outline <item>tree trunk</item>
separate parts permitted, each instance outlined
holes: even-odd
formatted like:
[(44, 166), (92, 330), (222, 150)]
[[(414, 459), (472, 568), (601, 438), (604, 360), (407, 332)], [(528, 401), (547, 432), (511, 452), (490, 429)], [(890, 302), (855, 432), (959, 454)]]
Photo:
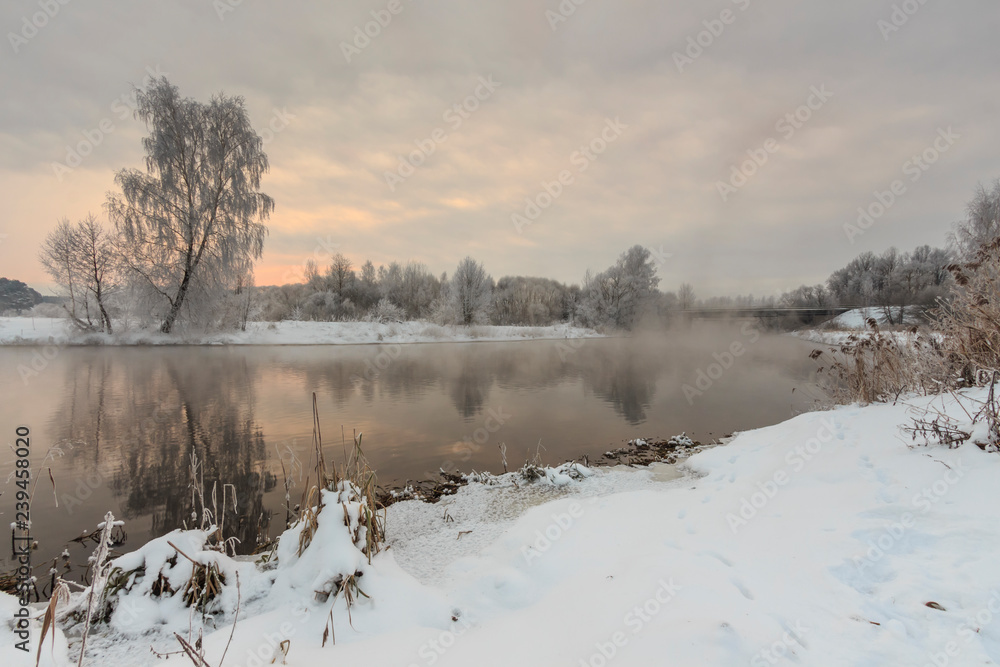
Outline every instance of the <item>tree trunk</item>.
[(187, 292), (190, 279), (190, 272), (185, 274), (176, 296), (172, 303), (171, 308), (160, 329), (161, 333), (167, 334), (171, 333), (174, 324)]

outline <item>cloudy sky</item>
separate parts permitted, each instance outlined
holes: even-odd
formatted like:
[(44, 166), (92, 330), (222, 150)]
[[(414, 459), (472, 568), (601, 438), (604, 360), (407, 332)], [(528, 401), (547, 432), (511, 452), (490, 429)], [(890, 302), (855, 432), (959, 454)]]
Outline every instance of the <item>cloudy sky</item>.
[[(471, 254), (494, 275), (529, 274), (578, 283), (587, 268), (602, 270), (630, 245), (643, 244), (658, 253), (663, 289), (691, 281), (699, 295), (774, 292), (820, 281), (860, 251), (941, 243), (977, 184), (1000, 177), (1000, 47), (1000, 7), (995, 0), (925, 0), (807, 2), (784, 0), (348, 0), (265, 2), (261, 0), (181, 0), (173, 2), (90, 0), (7, 0), (0, 9), (4, 41), (0, 48), (0, 274), (44, 289), (49, 283), (36, 259), (38, 244), (60, 218), (100, 214), (116, 168), (141, 165), (144, 128), (129, 115), (130, 91), (151, 73), (165, 74), (186, 95), (205, 101), (218, 90), (243, 96), (272, 163), (262, 188), (277, 200), (257, 284), (296, 281), (305, 259), (342, 251), (357, 263), (417, 260), (439, 274)], [(896, 182), (898, 196), (866, 229), (844, 230)]]

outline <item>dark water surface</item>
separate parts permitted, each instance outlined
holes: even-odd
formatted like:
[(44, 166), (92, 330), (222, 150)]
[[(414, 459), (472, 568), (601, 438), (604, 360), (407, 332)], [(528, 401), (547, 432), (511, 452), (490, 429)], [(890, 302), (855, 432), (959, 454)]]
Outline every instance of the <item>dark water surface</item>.
[[(725, 328), (716, 326), (631, 338), (499, 343), (449, 343), (420, 345), (212, 347), (62, 348), (40, 373), (24, 381), (17, 370), (39, 352), (34, 348), (0, 348), (0, 377), (5, 378), (0, 414), (4, 442), (13, 444), (16, 425), (31, 427), (33, 472), (40, 478), (32, 501), (32, 534), (40, 542), (35, 559), (40, 580), (70, 539), (94, 528), (108, 510), (127, 521), (126, 551), (191, 520), (190, 454), (193, 449), (203, 463), (207, 489), (215, 482), (235, 485), (239, 505), (226, 521), (249, 553), (260, 530), (275, 536), (284, 527), (284, 477), (294, 484), (290, 497), (297, 503), (311, 467), (311, 393), (317, 393), (327, 459), (342, 461), (341, 430), (363, 432), (363, 448), (383, 485), (431, 477), (438, 468), (502, 472), (498, 443), (505, 443), (511, 468), (538, 454), (549, 465), (586, 454), (595, 457), (633, 437), (668, 437), (683, 431), (701, 440), (776, 423), (808, 408), (816, 396), (809, 378), (815, 366), (806, 356), (813, 346), (790, 337), (761, 335), (748, 326)], [(0, 508), (8, 522), (14, 521), (14, 484), (4, 476)], [(73, 566), (82, 566), (93, 545), (69, 544)], [(0, 464), (13, 471), (14, 450), (5, 447)], [(57, 490), (49, 483), (47, 467), (51, 467)], [(0, 564), (6, 572), (12, 565), (7, 557)]]

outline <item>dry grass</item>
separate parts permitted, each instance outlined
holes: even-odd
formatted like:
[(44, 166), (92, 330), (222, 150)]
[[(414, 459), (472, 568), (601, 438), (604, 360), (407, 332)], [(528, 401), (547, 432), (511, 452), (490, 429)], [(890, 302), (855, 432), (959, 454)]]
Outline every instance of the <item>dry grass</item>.
[(816, 350), (809, 356), (825, 364), (818, 369), (818, 376), (824, 389), (835, 401), (843, 403), (856, 402), (867, 404), (875, 402), (894, 402), (904, 393), (914, 392), (926, 395), (938, 393), (947, 387), (948, 373), (947, 355), (934, 337), (921, 334), (916, 328), (911, 328), (901, 336), (883, 332), (874, 318), (868, 318), (866, 332), (852, 335), (832, 352)]
[[(302, 526), (299, 536), (298, 552), (300, 556), (308, 549), (319, 526), (319, 515), (329, 507), (324, 501), (323, 491), (335, 496), (334, 505), (339, 504), (345, 526), (350, 533), (353, 542), (365, 555), (370, 563), (373, 556), (382, 550), (385, 538), (385, 508), (380, 501), (376, 475), (365, 457), (362, 447), (362, 434), (354, 433), (352, 450), (347, 453), (346, 433), (342, 438), (346, 458), (342, 467), (327, 462), (324, 450), (317, 398), (313, 393), (313, 442), (315, 461), (314, 469), (316, 482), (310, 485), (308, 477), (299, 508), (297, 524)], [(332, 595), (336, 598), (343, 595), (350, 614), (350, 608), (359, 597), (368, 597), (358, 584), (361, 572), (335, 576), (329, 583), (329, 590), (316, 591), (318, 601), (325, 601)], [(332, 620), (324, 635), (332, 631)]]

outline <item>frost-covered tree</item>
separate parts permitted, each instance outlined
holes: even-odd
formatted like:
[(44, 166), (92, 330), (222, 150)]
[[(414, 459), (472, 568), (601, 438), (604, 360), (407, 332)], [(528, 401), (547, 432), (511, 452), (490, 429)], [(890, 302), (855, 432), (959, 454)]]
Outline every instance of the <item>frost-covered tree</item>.
[(494, 283), (492, 277), (487, 274), (483, 266), (470, 257), (466, 257), (459, 264), (450, 282), (447, 299), (455, 323), (466, 325), (484, 323), (488, 321)]
[(109, 297), (117, 287), (118, 277), (118, 260), (113, 238), (92, 214), (73, 225), (64, 219), (47, 236), (43, 243), (39, 258), (46, 271), (60, 288), (66, 298), (65, 310), (72, 322), (80, 328), (89, 331), (99, 330), (111, 333), (113, 329), (108, 304)]
[(682, 310), (686, 310), (695, 307), (695, 293), (693, 287), (688, 283), (684, 283), (680, 285), (677, 294), (677, 305)]
[(890, 323), (901, 323), (907, 305), (932, 305), (947, 293), (951, 280), (947, 267), (951, 262), (951, 254), (944, 249), (920, 246), (911, 253), (900, 252), (893, 246), (878, 256), (871, 252), (864, 252), (829, 277), (827, 284), (832, 300), (844, 306), (873, 306), (880, 307)]
[(269, 169), (262, 139), (251, 126), (242, 97), (216, 95), (207, 104), (181, 97), (178, 89), (163, 76), (136, 93), (136, 116), (144, 122), (151, 133), (143, 141), (146, 170), (122, 169), (114, 179), (122, 192), (109, 196), (107, 209), (122, 239), (121, 255), (133, 277), (140, 281), (160, 308), (162, 333), (170, 333), (194, 291), (200, 295), (204, 313), (210, 312), (213, 300), (225, 293), (224, 284), (227, 276), (245, 274), (262, 253), (267, 229), (263, 223), (273, 210), (274, 200), (259, 190), (261, 176)]
[(355, 276), (350, 259), (338, 252), (333, 258), (327, 272), (327, 281), (330, 289), (343, 297), (347, 296), (355, 280)]
[(508, 276), (502, 278), (497, 282), (493, 295), (492, 315), (494, 323), (501, 325), (526, 325), (539, 326), (566, 319), (570, 313), (571, 299), (568, 288), (554, 280), (519, 276), (514, 277)]
[(580, 309), (581, 319), (593, 326), (611, 326), (623, 329), (632, 329), (655, 300), (659, 279), (656, 275), (656, 267), (649, 250), (639, 244), (623, 253), (612, 267), (586, 280), (582, 290)]
[(966, 219), (955, 224), (950, 240), (961, 261), (975, 261), (981, 248), (1000, 237), (1000, 179), (996, 179), (989, 187), (978, 185), (973, 198), (966, 206)]
[(78, 308), (82, 308), (84, 301), (75, 248), (75, 229), (68, 219), (64, 218), (57, 225), (46, 237), (39, 252), (39, 260), (46, 272), (59, 287), (67, 301), (64, 307), (71, 318), (76, 321)]
[(402, 299), (401, 293), (402, 289), (403, 273), (402, 267), (399, 263), (394, 261), (387, 267), (379, 265), (377, 273), (377, 278), (380, 299), (387, 299), (395, 305), (399, 305)]
[[(13, 311), (19, 314), (23, 311), (32, 309), (42, 302), (42, 296), (35, 290), (29, 287), (23, 282), (0, 277), (0, 313), (7, 311)], [(54, 304), (46, 304), (47, 307)]]
[(351, 298), (358, 307), (360, 311), (365, 312), (374, 306), (378, 301), (380, 297), (377, 278), (377, 272), (372, 262), (368, 259), (362, 266), (360, 272), (360, 277), (355, 281), (353, 292)]
[(399, 305), (405, 312), (405, 316), (412, 320), (423, 318), (429, 314), (432, 302), (440, 295), (440, 284), (435, 276), (429, 272), (424, 265), (416, 262), (409, 262), (403, 269), (398, 291)]

